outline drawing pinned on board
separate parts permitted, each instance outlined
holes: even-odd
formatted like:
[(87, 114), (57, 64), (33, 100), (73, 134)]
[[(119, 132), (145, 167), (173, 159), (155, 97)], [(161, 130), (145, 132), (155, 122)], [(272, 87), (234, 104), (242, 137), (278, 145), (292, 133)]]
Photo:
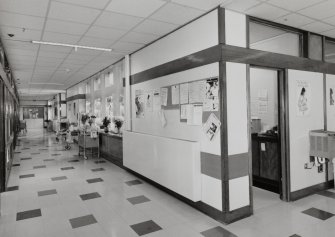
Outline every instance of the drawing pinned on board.
[(161, 125), (163, 128), (167, 125), (167, 121), (165, 115), (164, 110), (161, 110), (159, 113)]
[(206, 111), (218, 111), (219, 107), (219, 85), (218, 78), (214, 78), (212, 79), (208, 79), (206, 82), (205, 99), (204, 97), (203, 110)]
[(202, 125), (202, 104), (187, 104), (186, 107), (187, 125)]
[(187, 118), (187, 107), (188, 105), (187, 104), (185, 105), (186, 104), (180, 106), (180, 119), (182, 120), (186, 120)]
[(146, 96), (145, 100), (146, 98), (146, 108), (145, 110), (149, 112), (152, 112), (153, 110), (153, 92), (148, 92), (147, 94), (146, 92), (145, 98)]
[(329, 101), (330, 106), (334, 106), (334, 88), (330, 88)]
[(135, 93), (135, 98), (136, 114), (136, 118), (144, 118), (144, 104), (143, 95), (141, 90), (136, 90)]
[(168, 88), (161, 88), (160, 91), (161, 105), (163, 106), (167, 106), (168, 92)]
[(214, 113), (211, 113), (208, 119), (204, 125), (203, 128), (203, 130), (207, 137), (210, 141), (213, 140), (219, 131), (221, 124), (221, 123), (217, 117), (216, 117)]
[(185, 84), (180, 84), (180, 104), (188, 104), (189, 100), (188, 95), (189, 97), (189, 87), (188, 83), (183, 83)]
[(203, 80), (200, 81), (196, 81), (191, 83), (189, 83), (189, 103), (203, 103), (205, 99), (207, 89), (206, 91), (207, 82)]
[(179, 85), (173, 85), (172, 87), (171, 85), (171, 89), (172, 103), (173, 105), (178, 104), (179, 104), (180, 98), (179, 92), (180, 93), (179, 89)]
[(111, 117), (113, 116), (113, 107), (112, 96), (108, 96), (110, 97), (106, 97), (106, 116)]
[(297, 115), (300, 116), (305, 116), (309, 115), (310, 109), (311, 92), (310, 83), (305, 81), (299, 80), (297, 82), (297, 98), (298, 96), (297, 103)]
[(161, 109), (161, 102), (160, 93), (160, 89), (155, 89), (153, 93), (153, 111), (160, 111)]

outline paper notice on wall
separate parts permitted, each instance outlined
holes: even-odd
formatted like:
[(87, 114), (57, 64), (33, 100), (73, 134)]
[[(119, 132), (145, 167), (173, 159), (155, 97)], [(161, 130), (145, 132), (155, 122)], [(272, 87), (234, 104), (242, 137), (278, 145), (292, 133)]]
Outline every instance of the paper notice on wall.
[(173, 85), (172, 87), (171, 85), (171, 89), (172, 103), (173, 105), (178, 104), (179, 104), (180, 98), (180, 94), (179, 96), (180, 92), (179, 89), (179, 85)]
[(149, 112), (152, 112), (153, 110), (153, 93), (154, 92), (150, 91), (146, 93), (145, 96), (145, 102), (146, 108), (145, 110)]
[(153, 92), (153, 111), (160, 111), (161, 109), (161, 104), (160, 89), (155, 89)]
[(136, 114), (136, 118), (144, 118), (144, 108), (145, 102), (143, 94), (144, 93), (140, 90), (136, 90), (135, 93), (135, 102)]
[(189, 103), (203, 103), (205, 98), (206, 92), (206, 81), (202, 80), (203, 81), (197, 81), (190, 83), (189, 84)]
[(182, 120), (186, 120), (187, 118), (187, 106), (189, 105), (181, 105), (180, 108), (180, 119)]
[(258, 101), (258, 114), (267, 114), (268, 112), (268, 101)]
[(261, 101), (268, 101), (268, 90), (266, 89), (260, 89), (258, 92), (258, 100)]
[(161, 88), (160, 91), (161, 105), (163, 106), (167, 106), (168, 92), (168, 88)]
[(186, 105), (186, 114), (187, 124), (190, 125), (202, 125), (202, 105), (200, 104), (190, 104)]
[(311, 92), (310, 83), (306, 81), (302, 80), (297, 80), (297, 116), (301, 117), (306, 116), (308, 116), (311, 108), (310, 109), (311, 103)]
[(161, 110), (159, 113), (161, 125), (163, 128), (167, 125), (167, 121), (165, 115), (164, 110)]
[(206, 122), (203, 126), (203, 130), (206, 136), (209, 140), (213, 140), (216, 136), (218, 133), (220, 129), (221, 123), (217, 117), (216, 117), (214, 113), (211, 113), (211, 114)]
[(329, 88), (329, 105), (333, 107), (334, 107), (334, 101), (335, 95), (334, 97), (335, 87), (331, 87), (333, 88)]
[(218, 78), (214, 78), (212, 79), (208, 79), (206, 82), (205, 96), (203, 104), (203, 110), (206, 111), (218, 111), (219, 107), (219, 89)]
[(189, 87), (188, 83), (183, 83), (185, 84), (180, 84), (180, 104), (188, 104), (189, 102)]

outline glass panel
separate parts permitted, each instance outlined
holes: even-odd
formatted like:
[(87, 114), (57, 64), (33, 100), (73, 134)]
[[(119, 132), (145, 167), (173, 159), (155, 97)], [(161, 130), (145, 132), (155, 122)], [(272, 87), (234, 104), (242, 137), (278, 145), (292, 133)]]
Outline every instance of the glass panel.
[(312, 59), (318, 60), (322, 60), (322, 37), (317, 35), (311, 34), (309, 38), (309, 58)]
[(298, 33), (286, 31), (286, 30), (254, 22), (250, 22), (249, 27), (249, 32), (250, 48), (265, 51), (296, 56), (300, 56), (300, 39), (301, 35)]
[(330, 41), (326, 40), (325, 45), (325, 61), (328, 62), (335, 63), (335, 42)]

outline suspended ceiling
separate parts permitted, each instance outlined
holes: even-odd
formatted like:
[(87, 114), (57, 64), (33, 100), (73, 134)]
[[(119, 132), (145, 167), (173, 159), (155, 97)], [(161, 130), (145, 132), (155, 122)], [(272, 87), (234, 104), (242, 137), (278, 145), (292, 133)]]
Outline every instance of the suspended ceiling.
[[(86, 78), (154, 40), (221, 4), (225, 8), (273, 21), (329, 36), (335, 38), (335, 0), (177, 0), (0, 0), (0, 33), (15, 79), (18, 79), (20, 95), (25, 98), (49, 98), (54, 94)], [(55, 46), (43, 46), (32, 44), (31, 40), (39, 40), (108, 48), (113, 48), (113, 53), (100, 52), (89, 50), (80, 50), (76, 52), (72, 49)], [(15, 34), (9, 38), (8, 34)]]

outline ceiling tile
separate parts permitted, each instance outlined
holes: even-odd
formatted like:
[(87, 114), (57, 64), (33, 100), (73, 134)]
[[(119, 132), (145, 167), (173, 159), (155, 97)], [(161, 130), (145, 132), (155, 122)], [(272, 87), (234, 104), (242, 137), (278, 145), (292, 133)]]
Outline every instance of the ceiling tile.
[(108, 0), (57, 0), (60, 2), (68, 3), (78, 5), (87, 7), (100, 9), (104, 9), (107, 4), (110, 1)]
[(321, 20), (324, 22), (330, 24), (335, 25), (335, 16)]
[(113, 0), (106, 9), (107, 10), (120, 13), (136, 16), (141, 17), (147, 17), (166, 3), (165, 1), (159, 0)]
[(312, 19), (299, 14), (292, 13), (281, 17), (275, 20), (274, 21), (279, 23), (294, 27), (300, 27), (307, 24), (311, 23), (315, 20)]
[(58, 54), (65, 55), (72, 51), (72, 48), (66, 47), (55, 46), (49, 45), (39, 45), (40, 47), (40, 53), (41, 51), (45, 53), (44, 56), (48, 57), (47, 56), (47, 54), (50, 53), (51, 57), (53, 57), (52, 55), (53, 53)]
[[(9, 27), (5, 26), (1, 26), (0, 28), (1, 34), (1, 39), (14, 40), (24, 40), (28, 41), (35, 40), (40, 40), (41, 38), (42, 32), (37, 30), (33, 30), (27, 29), (24, 31), (20, 28)], [(14, 34), (14, 37), (9, 37), (8, 34)]]
[(60, 33), (70, 34), (77, 35), (81, 35), (85, 33), (89, 27), (89, 25), (85, 24), (74, 23), (72, 22), (62, 21), (58, 20), (48, 19), (46, 23), (45, 30), (46, 31)]
[(270, 3), (282, 8), (285, 8), (286, 10), (293, 11), (297, 11), (315, 4), (326, 1), (324, 0), (293, 0), (295, 1), (289, 0), (269, 0), (268, 3)]
[(45, 18), (33, 16), (29, 16), (20, 14), (16, 14), (7, 12), (1, 12), (0, 15), (0, 24), (3, 25), (20, 28), (24, 28), (36, 30), (42, 30), (44, 24)]
[[(104, 39), (92, 37), (86, 36), (79, 41), (80, 46), (81, 45), (82, 45), (94, 47), (99, 47), (106, 48), (111, 46), (115, 41), (113, 40)], [(94, 53), (97, 54), (100, 52), (98, 51), (92, 51), (92, 52), (96, 52)], [(85, 50), (79, 50), (81, 52)], [(87, 51), (86, 49), (85, 52)], [(90, 53), (91, 51), (90, 49)]]
[(95, 25), (120, 29), (129, 30), (135, 26), (140, 22), (144, 19), (143, 18), (132, 16), (125, 15), (117, 13), (106, 11), (105, 10), (97, 20), (96, 19)]
[(5, 49), (12, 49), (10, 48), (17, 49), (34, 50), (38, 50), (38, 48), (39, 46), (28, 41), (15, 41), (8, 39), (2, 39), (2, 41), (5, 47)]
[(136, 43), (122, 42), (120, 41), (118, 42), (112, 46), (113, 50), (117, 51), (118, 52), (122, 51), (120, 52), (130, 53), (135, 51), (143, 47), (145, 45), (143, 44)]
[(159, 35), (164, 35), (172, 31), (178, 27), (178, 25), (157, 21), (151, 20), (150, 20), (149, 19), (142, 22), (142, 23), (135, 28), (134, 27), (133, 31), (143, 33), (149, 33)]
[(126, 33), (126, 31), (122, 30), (107, 28), (106, 27), (92, 26), (86, 34), (85, 36), (95, 37), (99, 38), (108, 39), (118, 39)]
[(225, 0), (205, 0), (207, 1), (201, 0), (171, 0), (171, 2), (172, 2), (183, 5), (196, 8), (207, 11), (216, 7), (225, 2)]
[(0, 3), (0, 11), (5, 11), (23, 14), (28, 15), (45, 17), (46, 15), (47, 10), (49, 1), (43, 0), (28, 0), (30, 1), (24, 0), (1, 0)]
[(273, 20), (289, 13), (289, 12), (280, 8), (270, 5), (266, 3), (262, 3), (261, 5), (258, 5), (249, 9), (246, 13), (253, 16), (256, 16), (260, 18), (271, 20)]
[(301, 28), (305, 30), (317, 33), (320, 33), (324, 31), (328, 31), (334, 29), (335, 27), (331, 25), (317, 21), (315, 22), (314, 22), (310, 24), (306, 25), (302, 27)]
[(335, 15), (334, 8), (335, 10), (335, 1), (327, 1), (304, 9), (298, 12), (309, 17), (311, 17), (317, 19), (322, 19), (330, 17)]
[(322, 32), (323, 35), (330, 37), (335, 38), (335, 30), (332, 30), (328, 31)]
[(163, 7), (153, 14), (150, 18), (153, 19), (169, 23), (180, 25), (184, 24), (199, 16), (205, 12), (203, 11), (186, 7), (171, 3), (168, 3)]
[(129, 33), (123, 37), (122, 36), (122, 41), (130, 42), (134, 43), (138, 43), (147, 44), (153, 41), (159, 37), (160, 36), (155, 35), (142, 33), (131, 32)]
[(262, 2), (255, 0), (237, 0), (233, 1), (229, 1), (225, 3), (224, 2), (224, 7), (231, 10), (240, 12), (244, 12), (243, 13), (252, 7), (253, 7), (260, 4)]
[[(61, 43), (68, 44), (75, 44), (80, 40), (80, 36), (67, 34), (63, 34), (51, 32), (47, 32), (45, 31), (43, 36), (43, 40), (45, 41)], [(58, 46), (56, 47), (60, 48), (63, 46)]]
[(48, 17), (50, 18), (68, 21), (76, 22), (84, 24), (91, 24), (97, 17), (100, 13), (101, 11), (95, 9), (67, 4), (62, 3), (58, 2), (52, 2), (51, 5)]
[(7, 56), (8, 55), (16, 55), (21, 56), (19, 55), (27, 56), (31, 56), (35, 57), (37, 54), (37, 50), (33, 50), (19, 49), (17, 49), (13, 48), (15, 49), (8, 48), (10, 49), (6, 49)]

